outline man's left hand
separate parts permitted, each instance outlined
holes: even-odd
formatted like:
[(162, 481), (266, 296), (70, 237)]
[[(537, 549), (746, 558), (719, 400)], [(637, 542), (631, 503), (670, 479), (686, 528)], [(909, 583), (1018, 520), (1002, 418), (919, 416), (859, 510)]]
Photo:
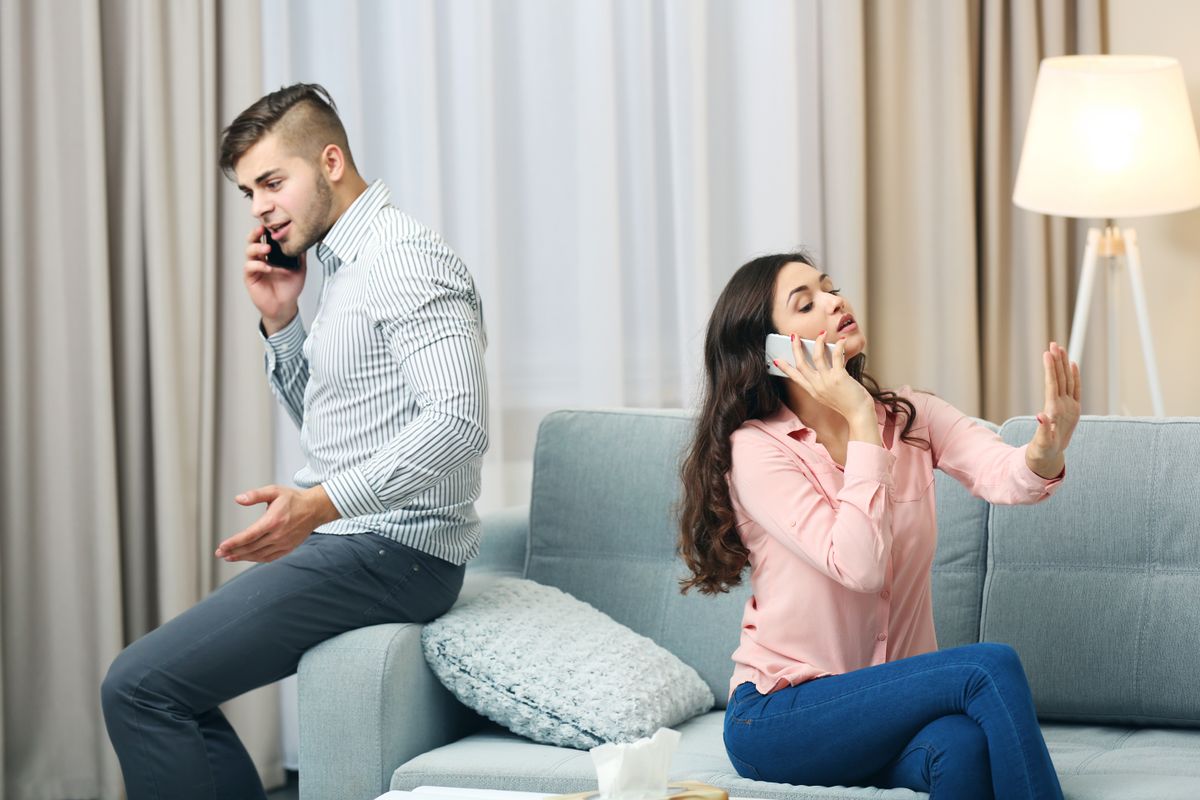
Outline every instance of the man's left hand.
[(267, 503), (267, 509), (257, 521), (241, 532), (227, 539), (218, 546), (215, 555), (229, 562), (242, 561), (268, 562), (280, 558), (293, 550), (319, 526), (341, 517), (320, 484), (306, 491), (271, 485), (245, 492), (235, 498), (238, 503), (246, 506)]

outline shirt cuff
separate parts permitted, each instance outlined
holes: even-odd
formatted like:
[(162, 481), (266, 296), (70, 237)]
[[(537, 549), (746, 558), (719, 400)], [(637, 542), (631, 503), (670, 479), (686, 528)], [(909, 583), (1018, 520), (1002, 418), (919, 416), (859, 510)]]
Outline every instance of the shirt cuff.
[(1030, 469), (1026, 459), (1027, 444), (1016, 448), (1015, 456), (1020, 458), (1020, 465), (1015, 471), (1019, 483), (1032, 496), (1040, 499), (1051, 495), (1063, 482), (1066, 472), (1065, 461), (1063, 469), (1056, 477), (1047, 479)]
[(297, 313), (289, 323), (268, 337), (260, 320), (259, 333), (267, 349), (267, 356), (268, 372), (273, 372), (277, 362), (288, 360), (301, 352), (306, 336), (301, 314)]
[(373, 491), (359, 468), (354, 467), (337, 474), (322, 484), (331, 501), (343, 518), (349, 518), (383, 513), (388, 510)]
[(881, 446), (865, 442), (851, 440), (847, 444), (845, 471), (846, 476), (875, 482), (890, 488), (894, 485), (892, 473), (896, 456)]

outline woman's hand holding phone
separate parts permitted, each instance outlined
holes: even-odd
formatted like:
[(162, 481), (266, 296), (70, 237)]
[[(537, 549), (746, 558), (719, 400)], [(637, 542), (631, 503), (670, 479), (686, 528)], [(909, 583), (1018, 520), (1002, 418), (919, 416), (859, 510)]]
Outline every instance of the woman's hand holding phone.
[(845, 368), (845, 339), (839, 340), (834, 347), (833, 353), (827, 357), (825, 332), (821, 331), (815, 341), (811, 366), (802, 350), (803, 346), (799, 338), (793, 335), (792, 342), (794, 366), (781, 359), (773, 360), (774, 365), (781, 370), (797, 385), (819, 402), (831, 408), (844, 417), (851, 426), (852, 438), (857, 426), (873, 431), (877, 425), (873, 398), (863, 385), (849, 375)]
[(294, 270), (271, 266), (266, 260), (271, 245), (261, 242), (265, 229), (260, 225), (253, 230), (247, 240), (248, 244), (246, 251), (247, 260), (244, 266), (244, 280), (251, 299), (262, 315), (264, 329), (269, 336), (289, 324), (298, 312), (298, 299), (304, 286), (306, 271), (306, 255), (301, 253), (299, 269)]

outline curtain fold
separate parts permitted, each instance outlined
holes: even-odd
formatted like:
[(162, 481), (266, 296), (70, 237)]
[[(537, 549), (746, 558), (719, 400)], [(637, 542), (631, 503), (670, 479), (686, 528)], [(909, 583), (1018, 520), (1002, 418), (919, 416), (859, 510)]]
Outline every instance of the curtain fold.
[[(830, 272), (850, 275), (851, 295), (864, 311), (870, 340), (868, 369), (885, 385), (907, 384), (934, 391), (967, 412), (997, 421), (1038, 411), (1042, 403), (1041, 353), (1051, 339), (1066, 343), (1083, 232), (1080, 224), (1014, 209), (1011, 193), (1040, 59), (1060, 54), (1102, 52), (1103, 0), (934, 3), (917, 0), (819, 0), (824, 230)], [(1091, 362), (1083, 364), (1089, 382), (1099, 383)]]
[[(237, 491), (271, 481), (272, 422), (253, 310), (242, 288), (241, 265), (249, 215), (216, 166), (220, 128), (260, 94), (258, 8), (224, 0), (164, 4), (148, 0), (97, 3), (12, 0), (0, 8), (0, 326), (0, 492), (0, 687), (3, 795), (12, 798), (121, 797), (121, 780), (99, 713), (99, 686), (110, 661), (125, 644), (190, 606), (235, 571), (211, 556), (217, 542), (257, 516), (232, 502)], [(280, 782), (278, 708), (273, 689), (232, 702), (229, 712), (269, 783)]]

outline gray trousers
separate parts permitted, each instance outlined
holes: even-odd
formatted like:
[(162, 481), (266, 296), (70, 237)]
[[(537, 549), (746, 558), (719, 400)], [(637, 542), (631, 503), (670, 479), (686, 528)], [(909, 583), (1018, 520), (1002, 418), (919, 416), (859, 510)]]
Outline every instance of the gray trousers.
[(345, 631), (384, 622), (426, 622), (449, 610), (461, 588), (465, 569), (376, 534), (329, 535), (313, 534), (291, 553), (276, 561), (254, 566), (229, 581), (199, 603), (128, 646), (112, 663), (101, 689), (105, 724), (121, 765), (129, 800), (262, 800), (266, 795), (250, 757), (217, 704), (296, 672), (301, 656), (313, 646)]

